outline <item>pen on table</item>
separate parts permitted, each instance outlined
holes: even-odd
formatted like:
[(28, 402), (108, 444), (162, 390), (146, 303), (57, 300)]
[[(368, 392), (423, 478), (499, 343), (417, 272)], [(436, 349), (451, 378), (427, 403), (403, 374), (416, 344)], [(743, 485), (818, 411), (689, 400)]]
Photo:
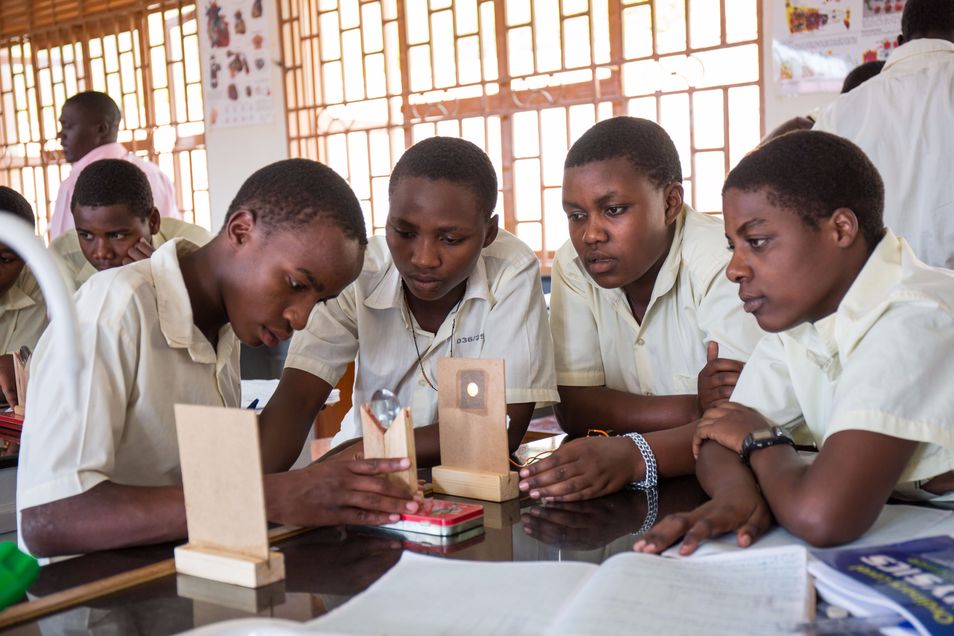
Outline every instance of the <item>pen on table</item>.
[(256, 409), (258, 405), (260, 399), (256, 398), (247, 406), (247, 409), (252, 410)]

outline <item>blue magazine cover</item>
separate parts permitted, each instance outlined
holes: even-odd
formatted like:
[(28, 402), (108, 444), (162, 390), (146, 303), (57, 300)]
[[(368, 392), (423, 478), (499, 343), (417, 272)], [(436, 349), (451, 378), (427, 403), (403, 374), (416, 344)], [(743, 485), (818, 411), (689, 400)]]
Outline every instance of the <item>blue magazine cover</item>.
[[(857, 583), (863, 584), (864, 588), (839, 584), (839, 577), (832, 577), (824, 569), (810, 568), (820, 583), (824, 582), (850, 595), (864, 594), (869, 602), (891, 606), (915, 625), (919, 632), (929, 634), (954, 634), (954, 536), (938, 536), (894, 544), (847, 549), (812, 550), (812, 555), (824, 565)], [(878, 602), (885, 600), (891, 603)]]

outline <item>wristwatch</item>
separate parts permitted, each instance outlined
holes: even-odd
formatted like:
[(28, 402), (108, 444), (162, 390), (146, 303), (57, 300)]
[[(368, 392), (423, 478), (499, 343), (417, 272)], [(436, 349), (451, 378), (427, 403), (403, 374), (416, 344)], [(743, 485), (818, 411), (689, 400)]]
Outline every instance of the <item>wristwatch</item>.
[(750, 456), (753, 451), (766, 448), (780, 444), (788, 444), (794, 447), (796, 443), (778, 426), (751, 432), (744, 438), (741, 449), (739, 454), (741, 463), (748, 465)]

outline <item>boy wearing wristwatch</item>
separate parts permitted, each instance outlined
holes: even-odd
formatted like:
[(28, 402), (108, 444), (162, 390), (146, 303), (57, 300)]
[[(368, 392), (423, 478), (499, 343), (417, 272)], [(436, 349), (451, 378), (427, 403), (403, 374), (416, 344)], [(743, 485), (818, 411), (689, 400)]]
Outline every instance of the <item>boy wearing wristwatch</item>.
[[(726, 274), (737, 284), (746, 308), (770, 334), (761, 341), (743, 371), (731, 401), (707, 411), (696, 430), (692, 449), (698, 458), (697, 475), (712, 499), (695, 511), (663, 520), (635, 546), (638, 551), (658, 552), (685, 534), (681, 553), (691, 553), (702, 539), (733, 530), (744, 547), (768, 528), (773, 518), (794, 535), (818, 547), (852, 542), (871, 527), (890, 495), (950, 505), (954, 500), (954, 394), (945, 388), (954, 369), (949, 355), (954, 345), (954, 273), (919, 262), (906, 242), (882, 225), (883, 183), (875, 167), (856, 145), (826, 132), (804, 131), (781, 136), (746, 156), (728, 176), (723, 190), (726, 232), (733, 255)], [(797, 455), (788, 436), (797, 429), (807, 430), (820, 450), (812, 463)]]

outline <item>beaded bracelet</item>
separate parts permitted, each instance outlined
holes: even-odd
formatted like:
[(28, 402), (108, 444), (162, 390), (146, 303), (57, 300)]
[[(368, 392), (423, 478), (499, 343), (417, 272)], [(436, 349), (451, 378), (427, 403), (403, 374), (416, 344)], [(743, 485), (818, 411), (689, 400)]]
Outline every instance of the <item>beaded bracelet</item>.
[(629, 438), (634, 443), (641, 454), (645, 465), (645, 477), (640, 481), (631, 483), (631, 487), (641, 490), (654, 489), (657, 485), (657, 468), (654, 454), (650, 446), (643, 436), (639, 433), (634, 432), (632, 433), (626, 433), (625, 437)]

